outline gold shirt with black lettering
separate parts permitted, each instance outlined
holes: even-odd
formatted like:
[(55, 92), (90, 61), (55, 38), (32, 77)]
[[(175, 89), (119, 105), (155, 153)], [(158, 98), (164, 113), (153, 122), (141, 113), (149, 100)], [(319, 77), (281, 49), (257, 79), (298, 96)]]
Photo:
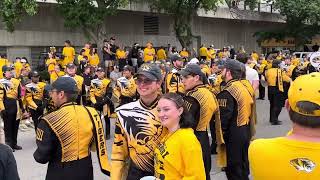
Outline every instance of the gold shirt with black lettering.
[(163, 180), (187, 179), (198, 180), (205, 180), (205, 172), (204, 165), (202, 157), (202, 151), (201, 146), (197, 138), (194, 134), (193, 128), (181, 128), (171, 134), (170, 133), (164, 142), (159, 144), (155, 151), (155, 160), (154, 165), (155, 171), (155, 175), (158, 179)]
[(97, 103), (96, 102), (96, 97), (105, 97), (107, 90), (108, 87), (110, 83), (110, 80), (105, 78), (103, 79), (98, 79), (98, 78), (91, 81), (90, 94), (90, 99), (93, 104)]
[(27, 107), (35, 110), (38, 107), (34, 101), (34, 100), (38, 100), (42, 101), (44, 97), (44, 89), (46, 85), (46, 83), (42, 82), (38, 82), (37, 84), (33, 83), (30, 83), (26, 85), (26, 92), (25, 99), (27, 103)]
[[(201, 86), (198, 86), (192, 90), (187, 92), (186, 95), (186, 96), (190, 96), (194, 98), (199, 102), (200, 106), (200, 118), (198, 124), (196, 128), (196, 131), (206, 131), (210, 121), (211, 121), (212, 117), (213, 116), (215, 112), (217, 112), (219, 108), (218, 107), (217, 100), (214, 94), (209, 90), (207, 86), (203, 85), (199, 85)], [(189, 106), (187, 101), (186, 104), (187, 108), (191, 106), (190, 104)]]

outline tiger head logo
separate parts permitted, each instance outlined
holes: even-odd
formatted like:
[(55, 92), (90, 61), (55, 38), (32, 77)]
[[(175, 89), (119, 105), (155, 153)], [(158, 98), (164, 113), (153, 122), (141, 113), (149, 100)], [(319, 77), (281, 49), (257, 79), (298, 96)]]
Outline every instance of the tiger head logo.
[(316, 164), (312, 161), (306, 158), (298, 158), (291, 160), (290, 163), (295, 169), (299, 171), (303, 171), (309, 173), (313, 171), (316, 166)]

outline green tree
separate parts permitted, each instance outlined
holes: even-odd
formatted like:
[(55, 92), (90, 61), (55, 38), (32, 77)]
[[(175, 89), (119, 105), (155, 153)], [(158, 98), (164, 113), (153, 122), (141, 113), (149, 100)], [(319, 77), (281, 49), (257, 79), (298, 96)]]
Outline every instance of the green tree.
[(320, 8), (319, 3), (320, 5), (320, 0), (277, 0), (273, 2), (275, 9), (278, 9), (280, 13), (284, 18), (286, 22), (284, 27), (276, 30), (270, 31), (263, 31), (255, 33), (255, 36), (258, 37), (258, 42), (263, 42), (261, 41), (267, 40), (273, 37), (278, 40), (282, 40), (286, 37), (291, 37), (295, 39), (296, 49), (300, 47), (311, 40), (314, 35), (319, 34), (320, 30)]
[(36, 0), (0, 0), (0, 16), (4, 24), (6, 30), (12, 33), (15, 29), (15, 25), (22, 20), (23, 15), (29, 15), (31, 16), (36, 14), (38, 5), (37, 6)]
[(64, 19), (65, 27), (74, 28), (80, 28), (86, 35), (89, 39), (97, 43), (103, 38), (105, 37), (105, 31), (104, 24), (106, 16), (115, 14), (118, 8), (127, 5), (127, 0), (57, 0), (58, 4), (58, 10)]

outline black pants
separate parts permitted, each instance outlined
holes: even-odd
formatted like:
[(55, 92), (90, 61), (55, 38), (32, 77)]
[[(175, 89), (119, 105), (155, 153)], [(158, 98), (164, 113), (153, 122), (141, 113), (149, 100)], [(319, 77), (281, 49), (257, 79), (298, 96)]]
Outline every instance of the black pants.
[(154, 172), (152, 172), (144, 171), (138, 168), (133, 164), (130, 164), (128, 173), (127, 180), (139, 180), (143, 177), (148, 176), (154, 176)]
[(110, 122), (110, 118), (106, 115), (105, 117), (104, 115), (105, 123), (105, 127), (106, 125), (105, 129), (106, 137), (110, 137), (110, 125), (111, 127)]
[(259, 85), (259, 99), (264, 99), (265, 97), (265, 87), (262, 86), (260, 82)]
[(250, 175), (249, 169), (248, 150), (250, 142), (251, 137), (250, 132), (250, 127), (248, 126), (242, 126), (240, 127), (236, 127), (230, 128), (230, 132), (229, 133), (228, 138), (224, 138), (226, 139), (227, 165), (226, 170), (226, 175), (228, 179), (229, 180), (249, 180), (248, 176)]
[(30, 113), (33, 121), (34, 122), (35, 130), (37, 129), (37, 124), (38, 126), (40, 116), (42, 116), (44, 111), (42, 107), (41, 109), (42, 105), (42, 101), (38, 100), (34, 100), (34, 101), (38, 107), (41, 107), (36, 109), (37, 110), (30, 109)]
[(208, 132), (206, 131), (195, 131), (195, 134), (201, 145), (202, 151), (202, 153), (204, 165), (206, 176), (206, 180), (210, 180), (211, 162), (211, 158), (210, 145), (209, 141)]
[(125, 59), (119, 59), (119, 71), (122, 72), (125, 65), (126, 67), (127, 64), (127, 60)]
[(215, 125), (215, 121), (211, 120), (210, 123), (210, 130), (212, 142), (211, 143), (211, 152), (216, 152), (217, 144), (216, 145), (216, 140)]
[(3, 116), (4, 125), (5, 137), (5, 143), (10, 146), (12, 147), (16, 145), (17, 145), (17, 137), (20, 120), (16, 120), (17, 116), (17, 100), (8, 98), (5, 98), (4, 100), (4, 104), (5, 108)]
[[(93, 168), (92, 164), (91, 155), (87, 157), (82, 159), (64, 163), (58, 162), (49, 162), (48, 167), (46, 178), (46, 180), (58, 180), (62, 179), (69, 180), (93, 180)], [(60, 158), (59, 160), (56, 161), (60, 161)]]
[(279, 121), (278, 118), (284, 104), (284, 96), (282, 92), (275, 90), (275, 88), (273, 87), (268, 87), (268, 97), (270, 104), (270, 117), (269, 121), (272, 123), (275, 123)]

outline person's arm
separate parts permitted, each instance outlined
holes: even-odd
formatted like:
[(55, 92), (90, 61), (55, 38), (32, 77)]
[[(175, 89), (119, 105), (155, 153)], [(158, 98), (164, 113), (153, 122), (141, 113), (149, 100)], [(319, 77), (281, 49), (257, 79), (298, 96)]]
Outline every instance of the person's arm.
[(201, 109), (199, 102), (194, 98), (190, 96), (185, 96), (184, 98), (185, 104), (189, 112), (191, 113), (192, 117), (194, 117), (193, 120), (194, 120), (193, 127), (194, 131), (197, 127), (200, 119), (200, 107)]
[(95, 93), (95, 89), (93, 84), (91, 83), (89, 96), (90, 98), (90, 100), (92, 104), (96, 104), (97, 100), (96, 102)]
[(127, 139), (124, 131), (118, 119), (116, 122), (115, 130), (114, 141), (112, 148), (111, 161), (111, 180), (121, 180), (122, 178), (123, 173), (124, 175), (126, 161), (129, 155), (128, 148)]
[(235, 106), (236, 105), (234, 100), (230, 93), (226, 91), (222, 91), (217, 95), (217, 99), (219, 104), (220, 114), (221, 125), (223, 132), (224, 133), (228, 131), (229, 127), (233, 117)]
[(56, 136), (50, 128), (46, 121), (41, 119), (38, 125), (36, 132), (36, 142), (37, 148), (33, 155), (35, 160), (39, 163), (44, 164), (45, 164), (51, 160), (52, 156), (54, 153), (54, 148), (55, 143), (54, 143)]
[(11, 148), (5, 145), (0, 145), (0, 150), (2, 155), (3, 153), (4, 157), (0, 158), (2, 159), (0, 162), (0, 177), (1, 177), (5, 178), (2, 180), (19, 180), (19, 174), (18, 174), (16, 161)]

